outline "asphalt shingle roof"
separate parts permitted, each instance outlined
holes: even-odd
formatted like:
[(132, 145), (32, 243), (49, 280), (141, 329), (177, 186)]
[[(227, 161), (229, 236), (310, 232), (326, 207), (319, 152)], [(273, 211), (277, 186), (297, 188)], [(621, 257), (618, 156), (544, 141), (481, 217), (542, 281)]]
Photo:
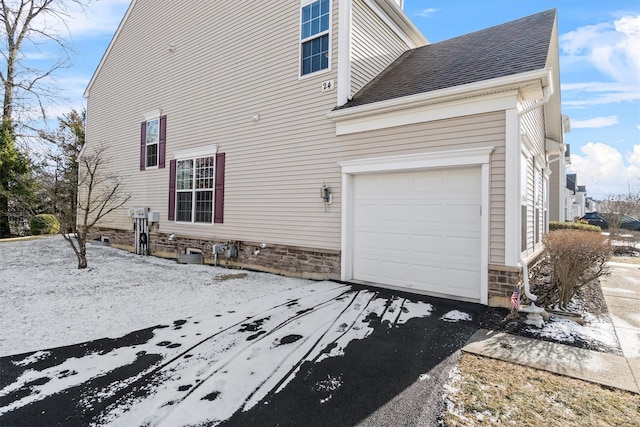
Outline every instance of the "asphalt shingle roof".
[(339, 108), (347, 108), (481, 81), (545, 68), (556, 12), (555, 8), (497, 26), (407, 51), (357, 93), (352, 100)]

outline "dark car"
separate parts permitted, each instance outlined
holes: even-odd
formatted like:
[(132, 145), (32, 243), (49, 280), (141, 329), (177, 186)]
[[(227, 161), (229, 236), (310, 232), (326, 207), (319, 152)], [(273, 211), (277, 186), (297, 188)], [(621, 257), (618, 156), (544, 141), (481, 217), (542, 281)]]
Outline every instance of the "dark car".
[(625, 216), (621, 222), (620, 224), (620, 228), (622, 228), (635, 231), (640, 231), (640, 220), (637, 219), (632, 217), (626, 216)]
[(591, 225), (599, 226), (602, 229), (607, 229), (609, 228), (608, 224), (604, 218), (597, 212), (589, 212), (579, 219), (587, 222)]

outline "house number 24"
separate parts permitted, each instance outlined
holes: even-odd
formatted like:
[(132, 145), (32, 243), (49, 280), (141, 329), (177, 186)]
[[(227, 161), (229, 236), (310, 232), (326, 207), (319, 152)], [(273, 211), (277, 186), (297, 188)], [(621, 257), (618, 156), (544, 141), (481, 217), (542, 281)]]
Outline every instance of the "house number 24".
[(335, 84), (333, 79), (329, 80), (322, 82), (322, 92), (326, 92), (327, 91), (332, 90), (335, 88)]

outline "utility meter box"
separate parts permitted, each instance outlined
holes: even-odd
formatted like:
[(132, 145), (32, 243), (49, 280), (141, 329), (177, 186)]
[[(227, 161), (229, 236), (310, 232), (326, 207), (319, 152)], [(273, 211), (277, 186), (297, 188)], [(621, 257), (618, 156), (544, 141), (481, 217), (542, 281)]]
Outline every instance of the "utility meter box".
[(148, 221), (152, 223), (156, 223), (159, 222), (159, 212), (153, 212), (153, 211), (148, 213)]
[(135, 219), (138, 218), (147, 218), (148, 216), (148, 208), (144, 207), (134, 207), (129, 210), (129, 213), (130, 217)]

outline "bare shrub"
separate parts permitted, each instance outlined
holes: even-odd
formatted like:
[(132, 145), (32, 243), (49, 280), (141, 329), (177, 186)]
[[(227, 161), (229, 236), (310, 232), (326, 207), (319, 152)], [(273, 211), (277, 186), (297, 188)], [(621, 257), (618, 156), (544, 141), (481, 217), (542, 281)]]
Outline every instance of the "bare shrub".
[(587, 224), (589, 223), (585, 221), (569, 222), (549, 221), (549, 230), (561, 230), (570, 229), (588, 231), (597, 232), (599, 233), (603, 230), (598, 226)]
[(556, 230), (548, 233), (544, 239), (551, 269), (552, 281), (557, 290), (559, 307), (566, 308), (578, 289), (591, 281), (609, 273), (606, 263), (612, 256), (612, 245), (607, 237), (597, 233), (574, 230)]

